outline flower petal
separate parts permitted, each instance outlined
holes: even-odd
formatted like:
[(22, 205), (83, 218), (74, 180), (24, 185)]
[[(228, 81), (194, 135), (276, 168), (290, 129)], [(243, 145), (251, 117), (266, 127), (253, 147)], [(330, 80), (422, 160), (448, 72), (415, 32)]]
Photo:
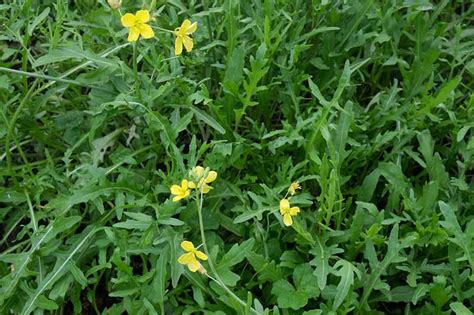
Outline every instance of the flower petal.
[(179, 195), (182, 194), (182, 190), (180, 186), (175, 184), (176, 185), (172, 185), (170, 189), (171, 194), (175, 195)]
[(139, 28), (140, 29), (140, 33), (143, 38), (148, 39), (154, 37), (154, 32), (152, 28), (149, 25), (145, 24), (141, 24)]
[(204, 174), (204, 168), (201, 166), (197, 166), (193, 168), (193, 173), (198, 177), (202, 177)]
[(187, 37), (184, 37), (183, 42), (187, 52), (191, 52), (193, 48), (193, 41), (189, 36), (185, 36)]
[(189, 196), (190, 194), (190, 190), (186, 190), (182, 196), (182, 198), (185, 198)]
[(184, 36), (185, 34), (186, 36), (186, 32), (190, 25), (191, 25), (191, 21), (188, 19), (186, 19), (186, 21), (185, 19), (179, 29), (179, 33)]
[(282, 214), (287, 212), (287, 211), (290, 207), (289, 201), (286, 199), (282, 199), (280, 202), (280, 211)]
[(128, 41), (131, 42), (137, 41), (139, 37), (140, 33), (139, 27), (133, 26), (131, 28), (130, 26), (129, 32)]
[(290, 214), (284, 214), (283, 217), (283, 221), (286, 227), (287, 226), (291, 226), (293, 222), (292, 218)]
[(192, 242), (188, 241), (182, 241), (181, 244), (180, 244), (183, 249), (188, 252), (192, 252), (196, 249), (195, 248)]
[(184, 178), (181, 182), (181, 189), (184, 191), (188, 189), (188, 181), (185, 179)]
[(207, 260), (208, 258), (208, 256), (202, 252), (198, 250), (194, 252), (196, 253), (195, 254), (199, 259), (203, 260)]
[(206, 184), (203, 184), (201, 188), (202, 189), (202, 193), (205, 194), (206, 194), (212, 189), (213, 189), (212, 187)]
[(175, 44), (175, 54), (176, 56), (181, 55), (183, 49), (183, 45), (182, 38), (180, 37), (176, 37)]
[(196, 188), (196, 184), (194, 182), (190, 181), (188, 183), (188, 187), (191, 189), (195, 189)]
[(173, 197), (172, 201), (175, 202), (179, 201), (180, 200), (185, 198), (187, 196), (185, 195), (178, 195), (174, 197)]
[(178, 258), (178, 263), (183, 264), (188, 264), (194, 261), (195, 259), (193, 253), (186, 253), (182, 255)]
[(298, 207), (291, 207), (289, 211), (289, 213), (291, 216), (295, 216), (296, 215), (300, 212), (300, 208)]
[(195, 22), (191, 24), (186, 30), (186, 34), (189, 34), (187, 35), (194, 33), (197, 29), (197, 22)]
[(135, 25), (136, 21), (136, 17), (132, 14), (131, 13), (127, 13), (121, 17), (121, 22), (123, 26), (129, 28)]
[(192, 262), (188, 263), (188, 269), (192, 272), (196, 272), (201, 266), (201, 265), (195, 258)]
[(207, 177), (205, 181), (205, 183), (210, 183), (216, 180), (218, 174), (216, 173), (218, 172), (213, 171), (209, 171)]
[(136, 19), (141, 23), (145, 23), (149, 22), (150, 18), (150, 15), (148, 10), (140, 10), (136, 12)]

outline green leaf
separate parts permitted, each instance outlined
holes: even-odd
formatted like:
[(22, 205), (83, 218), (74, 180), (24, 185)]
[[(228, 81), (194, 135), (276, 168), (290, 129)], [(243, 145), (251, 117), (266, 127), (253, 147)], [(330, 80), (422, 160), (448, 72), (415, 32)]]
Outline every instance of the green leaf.
[(354, 283), (354, 272), (360, 280), (361, 274), (359, 270), (353, 265), (349, 262), (345, 260), (341, 259), (342, 260), (338, 260), (334, 266), (335, 271), (334, 274), (340, 277), (340, 281), (337, 287), (332, 309), (335, 312), (343, 302), (349, 291), (351, 287)]
[[(406, 257), (400, 255), (401, 250), (411, 245), (416, 238), (416, 237), (412, 235), (402, 240), (398, 240), (399, 228), (398, 222), (393, 227), (390, 233), (387, 250), (383, 260), (381, 262), (375, 261), (371, 262), (372, 271), (371, 273), (362, 284), (363, 288), (363, 292), (359, 308), (367, 308), (366, 302), (375, 287), (383, 287), (384, 282), (380, 278), (382, 274), (386, 272), (389, 265), (393, 263), (397, 263), (405, 261)], [(371, 242), (368, 242), (367, 245), (370, 250), (371, 247)], [(367, 254), (367, 249), (366, 250), (366, 256)]]
[(81, 61), (85, 60), (90, 61), (96, 64), (113, 68), (117, 68), (118, 64), (98, 55), (95, 54), (89, 51), (85, 51), (78, 46), (73, 44), (69, 44), (69, 45), (52, 50), (47, 54), (35, 60), (32, 66), (35, 68), (52, 63), (56, 63), (68, 60), (73, 59)]
[(43, 295), (39, 295), (35, 303), (35, 306), (45, 310), (53, 311), (51, 310), (57, 310), (59, 307), (55, 302), (47, 298)]
[(440, 209), (445, 219), (444, 221), (440, 221), (440, 225), (444, 228), (449, 235), (455, 236), (449, 239), (449, 240), (460, 247), (465, 255), (457, 260), (467, 260), (471, 267), (471, 275), (473, 274), (474, 266), (473, 254), (471, 249), (469, 246), (472, 238), (464, 233), (461, 228), (458, 221), (453, 209), (451, 205), (444, 202), (440, 200), (439, 205)]
[(302, 292), (306, 294), (308, 298), (314, 298), (319, 295), (320, 291), (318, 287), (317, 280), (316, 276), (312, 273), (313, 271), (311, 267), (308, 263), (304, 263), (299, 265), (294, 269), (293, 276), (293, 281), (297, 291)]
[(303, 307), (307, 304), (308, 300), (307, 295), (303, 292), (299, 292), (295, 290), (295, 288), (287, 281), (282, 279), (273, 284), (272, 293), (277, 296), (278, 306), (282, 308), (291, 308), (297, 310)]
[(252, 248), (255, 242), (254, 238), (251, 238), (239, 244), (236, 244), (232, 246), (230, 250), (226, 253), (223, 256), (220, 260), (217, 266), (217, 271), (227, 269), (243, 261)]
[(131, 289), (126, 289), (114, 291), (109, 293), (109, 296), (112, 297), (118, 297), (123, 298), (125, 297), (134, 295), (139, 292), (139, 289), (137, 288), (129, 288)]
[(225, 134), (226, 130), (211, 116), (210, 115), (194, 106), (190, 105), (189, 108), (194, 114), (197, 118), (205, 123), (214, 129), (221, 134)]
[(36, 302), (45, 291), (53, 285), (66, 270), (66, 268), (69, 264), (68, 263), (72, 260), (74, 256), (84, 245), (97, 231), (94, 225), (90, 225), (81, 233), (81, 237), (71, 246), (67, 254), (64, 259), (57, 260), (56, 264), (54, 268), (39, 284), (37, 288), (25, 304), (20, 314), (29, 314), (37, 306)]
[(459, 302), (454, 302), (450, 304), (450, 308), (454, 311), (456, 315), (471, 315), (473, 314), (466, 306)]
[(48, 7), (46, 7), (40, 14), (36, 16), (32, 23), (28, 25), (28, 33), (30, 37), (32, 35), (35, 28), (45, 19), (46, 19), (50, 12), (50, 8)]
[[(122, 186), (118, 186), (104, 185), (102, 186), (88, 186), (74, 191), (73, 195), (60, 195), (49, 202), (46, 206), (49, 209), (55, 209), (61, 211), (61, 212), (66, 210), (77, 204), (84, 203), (88, 202), (102, 195), (106, 195), (112, 193), (116, 191), (131, 191), (130, 187)], [(135, 193), (139, 194), (138, 192)]]
[(325, 241), (322, 241), (320, 237), (316, 237), (316, 244), (313, 248), (311, 252), (316, 257), (309, 263), (313, 266), (315, 266), (315, 269), (313, 273), (317, 278), (317, 283), (320, 290), (324, 290), (326, 286), (327, 280), (330, 270), (329, 259), (331, 255), (325, 244)]
[[(155, 274), (153, 282), (156, 292), (157, 300), (160, 304), (161, 308), (164, 309), (164, 303), (166, 295), (166, 284), (168, 276), (167, 269), (167, 265), (169, 262), (168, 255), (168, 251), (166, 247), (161, 253), (158, 259), (156, 266)], [(173, 263), (175, 262), (170, 262)]]

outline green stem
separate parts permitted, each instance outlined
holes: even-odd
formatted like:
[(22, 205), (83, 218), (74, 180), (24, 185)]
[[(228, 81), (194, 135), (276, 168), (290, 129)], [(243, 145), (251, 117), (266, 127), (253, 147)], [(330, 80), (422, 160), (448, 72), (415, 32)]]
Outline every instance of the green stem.
[(47, 75), (40, 73), (35, 73), (6, 68), (4, 67), (0, 67), (0, 72), (8, 72), (10, 73), (22, 75), (26, 77), (32, 77), (45, 79), (47, 80), (61, 82), (76, 85), (87, 87), (89, 87), (88, 85), (72, 80), (64, 79)]
[(10, 145), (11, 137), (13, 136), (15, 124), (17, 119), (18, 119), (19, 115), (30, 98), (37, 93), (36, 87), (38, 83), (36, 79), (19, 105), (14, 113), (12, 118), (7, 126), (7, 133), (5, 139), (6, 158), (7, 164), (7, 168), (14, 184), (18, 186), (18, 182), (16, 178), (16, 174), (13, 171), (13, 163), (11, 154), (9, 149)]
[(139, 81), (138, 78), (137, 61), (137, 53), (136, 42), (134, 42), (133, 45), (133, 68), (135, 79), (135, 85), (136, 87)]
[(174, 31), (159, 27), (160, 26), (150, 26), (154, 29), (156, 29), (166, 32), (173, 34), (174, 34)]
[[(198, 214), (200, 230), (201, 237), (204, 249), (208, 258), (208, 262), (212, 272), (214, 274), (215, 278), (207, 274), (206, 274), (209, 278), (213, 280), (227, 292), (231, 296), (240, 304), (244, 307), (247, 307), (247, 304), (243, 301), (225, 285), (218, 273), (215, 267), (208, 249), (205, 237), (203, 221), (202, 213), (203, 199), (203, 193), (201, 189), (197, 196), (196, 200), (197, 206)], [(260, 314), (253, 308), (251, 308), (251, 311), (256, 314)]]
[[(24, 193), (27, 199), (27, 203), (29, 208), (31, 217), (31, 221), (33, 226), (34, 233), (37, 233), (38, 229), (38, 226), (33, 207), (31, 200), (27, 191), (24, 188)], [(39, 275), (40, 282), (43, 281), (43, 272), (42, 261), (41, 256), (38, 256), (37, 261), (38, 259)]]

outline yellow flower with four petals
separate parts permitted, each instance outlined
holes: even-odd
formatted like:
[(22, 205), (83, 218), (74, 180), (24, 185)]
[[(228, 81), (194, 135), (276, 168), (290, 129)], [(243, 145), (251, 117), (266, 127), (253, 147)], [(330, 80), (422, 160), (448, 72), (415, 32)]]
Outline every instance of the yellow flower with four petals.
[(280, 212), (283, 218), (283, 223), (284, 221), (285, 226), (290, 226), (294, 223), (293, 222), (292, 216), (296, 216), (300, 211), (300, 207), (290, 207), (290, 204), (288, 199), (282, 199), (280, 202)]
[(194, 247), (193, 243), (189, 241), (181, 241), (181, 246), (187, 253), (183, 254), (177, 259), (180, 264), (186, 265), (191, 272), (195, 272), (199, 270), (202, 274), (206, 272), (202, 266), (198, 259), (207, 260), (208, 256)]
[(140, 35), (144, 38), (147, 39), (154, 37), (154, 32), (152, 28), (146, 23), (150, 21), (150, 15), (148, 10), (138, 10), (135, 15), (128, 13), (122, 16), (121, 21), (123, 26), (129, 29), (128, 41), (131, 42), (137, 41)]
[(184, 179), (181, 182), (181, 186), (174, 184), (176, 185), (172, 185), (170, 189), (171, 193), (171, 194), (176, 195), (173, 197), (173, 201), (176, 202), (180, 200), (185, 198), (190, 195), (190, 188), (188, 180)]
[(176, 36), (175, 45), (175, 55), (181, 55), (184, 46), (187, 52), (191, 52), (193, 48), (193, 39), (189, 36), (197, 30), (197, 22), (191, 23), (191, 20), (186, 19), (179, 28), (175, 28), (174, 35)]

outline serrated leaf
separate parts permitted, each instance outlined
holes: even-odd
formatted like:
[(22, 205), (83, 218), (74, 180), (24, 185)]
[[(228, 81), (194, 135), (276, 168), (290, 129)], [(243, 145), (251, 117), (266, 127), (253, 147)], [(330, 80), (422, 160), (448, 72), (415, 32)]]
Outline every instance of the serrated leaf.
[(336, 290), (336, 294), (334, 300), (332, 310), (336, 311), (343, 302), (349, 291), (351, 287), (354, 283), (354, 272), (360, 280), (361, 274), (359, 270), (349, 262), (345, 260), (341, 259), (334, 266), (335, 271), (334, 274), (340, 277), (340, 280)]
[(22, 309), (21, 314), (28, 314), (33, 311), (36, 306), (36, 302), (40, 297), (43, 293), (46, 290), (57, 281), (60, 276), (66, 271), (65, 269), (68, 265), (69, 262), (74, 256), (84, 245), (98, 230), (93, 226), (88, 226), (82, 233), (81, 237), (70, 248), (67, 254), (64, 259), (57, 261), (55, 266), (53, 270), (40, 282), (38, 288), (34, 292), (29, 298)]

